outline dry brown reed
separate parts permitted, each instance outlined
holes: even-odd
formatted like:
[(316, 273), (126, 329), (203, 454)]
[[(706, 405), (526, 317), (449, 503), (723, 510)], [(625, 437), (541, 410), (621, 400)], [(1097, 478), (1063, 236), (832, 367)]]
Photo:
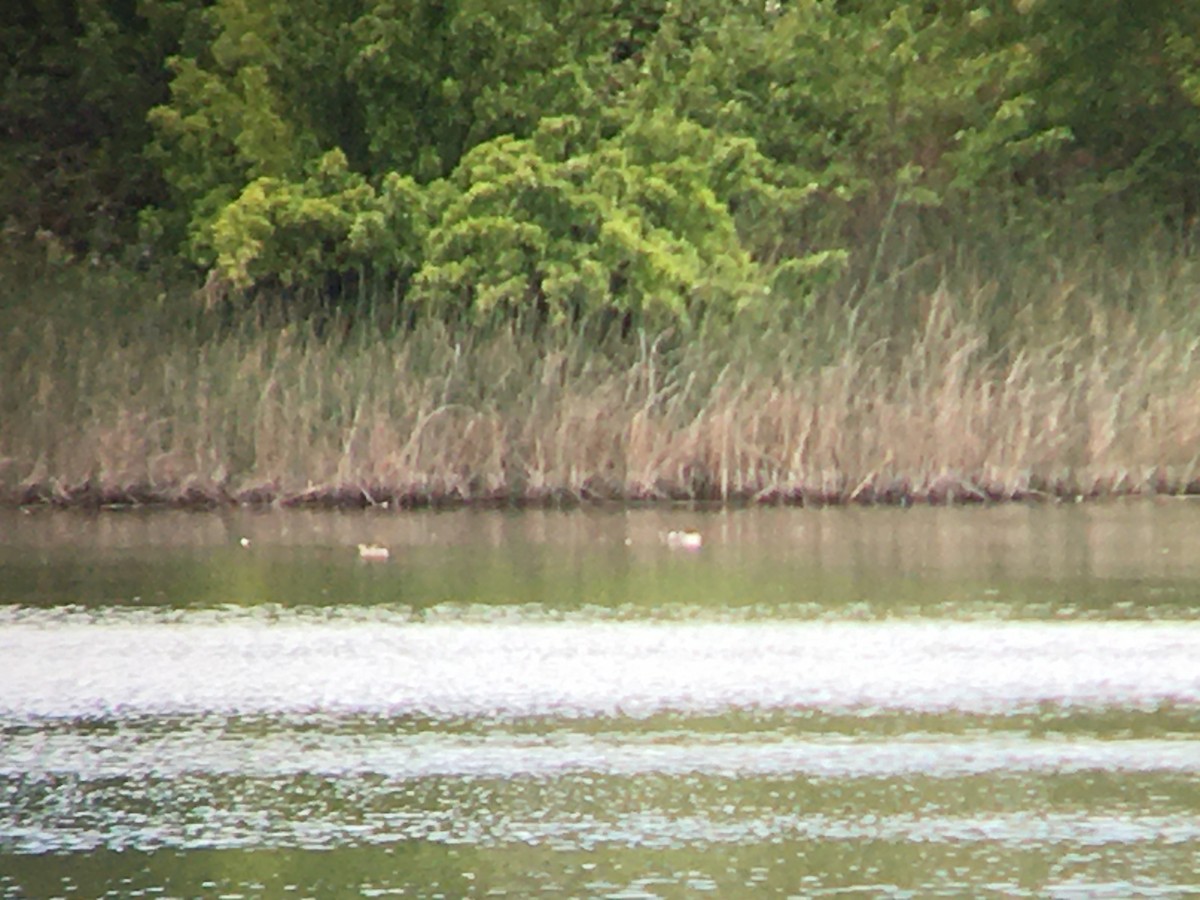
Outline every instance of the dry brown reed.
[(962, 501), (1200, 491), (1200, 360), (1197, 340), (1169, 330), (1150, 330), (1095, 309), (1086, 326), (1047, 339), (1017, 338), (998, 344), (946, 289), (924, 295), (913, 335), (903, 340), (852, 335), (816, 354), (801, 333), (775, 333), (769, 349), (731, 350), (715, 337), (688, 343), (646, 340), (628, 352), (600, 352), (576, 337), (459, 336), (433, 324), (390, 339), (366, 327), (334, 340), (301, 325), (193, 340), (163, 338), (151, 328), (115, 335), (87, 326), (66, 329), (60, 319), (29, 320), (11, 335), (22, 349), (7, 360), (0, 395), (0, 490), (5, 503), (253, 503), (358, 505), (673, 499), (793, 503)]

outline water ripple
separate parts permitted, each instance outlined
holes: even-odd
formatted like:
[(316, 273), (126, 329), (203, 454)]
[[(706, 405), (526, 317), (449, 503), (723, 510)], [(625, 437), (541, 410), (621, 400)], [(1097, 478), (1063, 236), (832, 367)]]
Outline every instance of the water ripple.
[(734, 709), (905, 710), (1004, 713), (1052, 703), (1073, 708), (1200, 706), (1200, 623), (1093, 622), (945, 622), (941, 621), (717, 623), (615, 622), (415, 623), (407, 621), (265, 621), (232, 617), (222, 622), (182, 614), (168, 623), (14, 621), (0, 631), (0, 717), (23, 718), (197, 714), (280, 714), (308, 710), (456, 718), (647, 716), (666, 711), (702, 714)]

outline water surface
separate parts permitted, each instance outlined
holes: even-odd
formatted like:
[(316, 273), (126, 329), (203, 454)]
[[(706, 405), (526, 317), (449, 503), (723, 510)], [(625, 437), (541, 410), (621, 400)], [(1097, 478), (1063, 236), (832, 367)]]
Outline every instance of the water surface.
[[(0, 513), (0, 896), (261, 895), (550, 896), (857, 895), (1178, 896), (1200, 888), (1200, 507), (1175, 501), (960, 509), (379, 513)], [(671, 528), (698, 528), (706, 538), (700, 552), (672, 550), (661, 538)], [(391, 546), (388, 563), (362, 563), (354, 548), (362, 540)]]

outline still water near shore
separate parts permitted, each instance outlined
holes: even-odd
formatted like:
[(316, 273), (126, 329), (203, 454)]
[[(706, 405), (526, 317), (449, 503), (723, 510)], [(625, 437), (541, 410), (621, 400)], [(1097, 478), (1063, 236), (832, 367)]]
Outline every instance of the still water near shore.
[[(691, 897), (753, 894), (1175, 896), (1200, 890), (1200, 506), (1191, 501), (950, 509), (597, 510), (565, 512), (0, 513), (0, 896), (270, 895)], [(686, 527), (704, 535), (699, 551), (668, 547), (663, 534)], [(360, 561), (358, 542), (390, 546), (388, 562)]]

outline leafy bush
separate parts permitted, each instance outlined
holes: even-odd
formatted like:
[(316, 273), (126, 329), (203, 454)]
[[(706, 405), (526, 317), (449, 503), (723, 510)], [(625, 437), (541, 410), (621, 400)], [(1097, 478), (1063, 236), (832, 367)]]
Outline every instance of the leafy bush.
[(688, 321), (705, 309), (732, 311), (760, 276), (739, 240), (730, 204), (734, 190), (748, 186), (768, 190), (745, 165), (754, 162), (754, 151), (663, 113), (637, 119), (619, 134), (587, 148), (572, 147), (582, 127), (574, 118), (545, 119), (531, 139), (500, 137), (468, 152), (450, 180), (455, 192), (430, 233), (425, 264), (415, 282), (417, 294), (433, 304), (452, 302), (484, 314), (498, 307), (515, 310), (534, 306), (556, 320), (610, 310), (657, 322)]
[(289, 286), (317, 282), (329, 272), (361, 270), (369, 267), (407, 276), (420, 260), (420, 244), (425, 232), (424, 194), (411, 178), (390, 174), (377, 191), (362, 175), (349, 171), (344, 153), (334, 149), (320, 159), (311, 175), (300, 182), (265, 176), (253, 180), (236, 199), (221, 210), (202, 240), (213, 248), (216, 270), (234, 288), (245, 288), (270, 280)]
[[(102, 250), (128, 246), (134, 220), (159, 248), (244, 289), (323, 284), (332, 276), (367, 270), (436, 315), (500, 315), (535, 308), (554, 319), (605, 310), (658, 320), (694, 321), (698, 312), (803, 302), (815, 287), (848, 271), (860, 282), (921, 256), (978, 211), (1033, 197), (1088, 216), (1098, 211), (1189, 227), (1200, 205), (1200, 7), (1171, 0), (1096, 5), (1085, 0), (1028, 0), (999, 4), (808, 0), (653, 0), (419, 0), (174, 0), (170, 3), (36, 3), (0, 26), (0, 50), (11, 67), (0, 109), (6, 132), (0, 155), (6, 233), (59, 235), (46, 246)], [(888, 237), (902, 229), (920, 240), (892, 251)]]

